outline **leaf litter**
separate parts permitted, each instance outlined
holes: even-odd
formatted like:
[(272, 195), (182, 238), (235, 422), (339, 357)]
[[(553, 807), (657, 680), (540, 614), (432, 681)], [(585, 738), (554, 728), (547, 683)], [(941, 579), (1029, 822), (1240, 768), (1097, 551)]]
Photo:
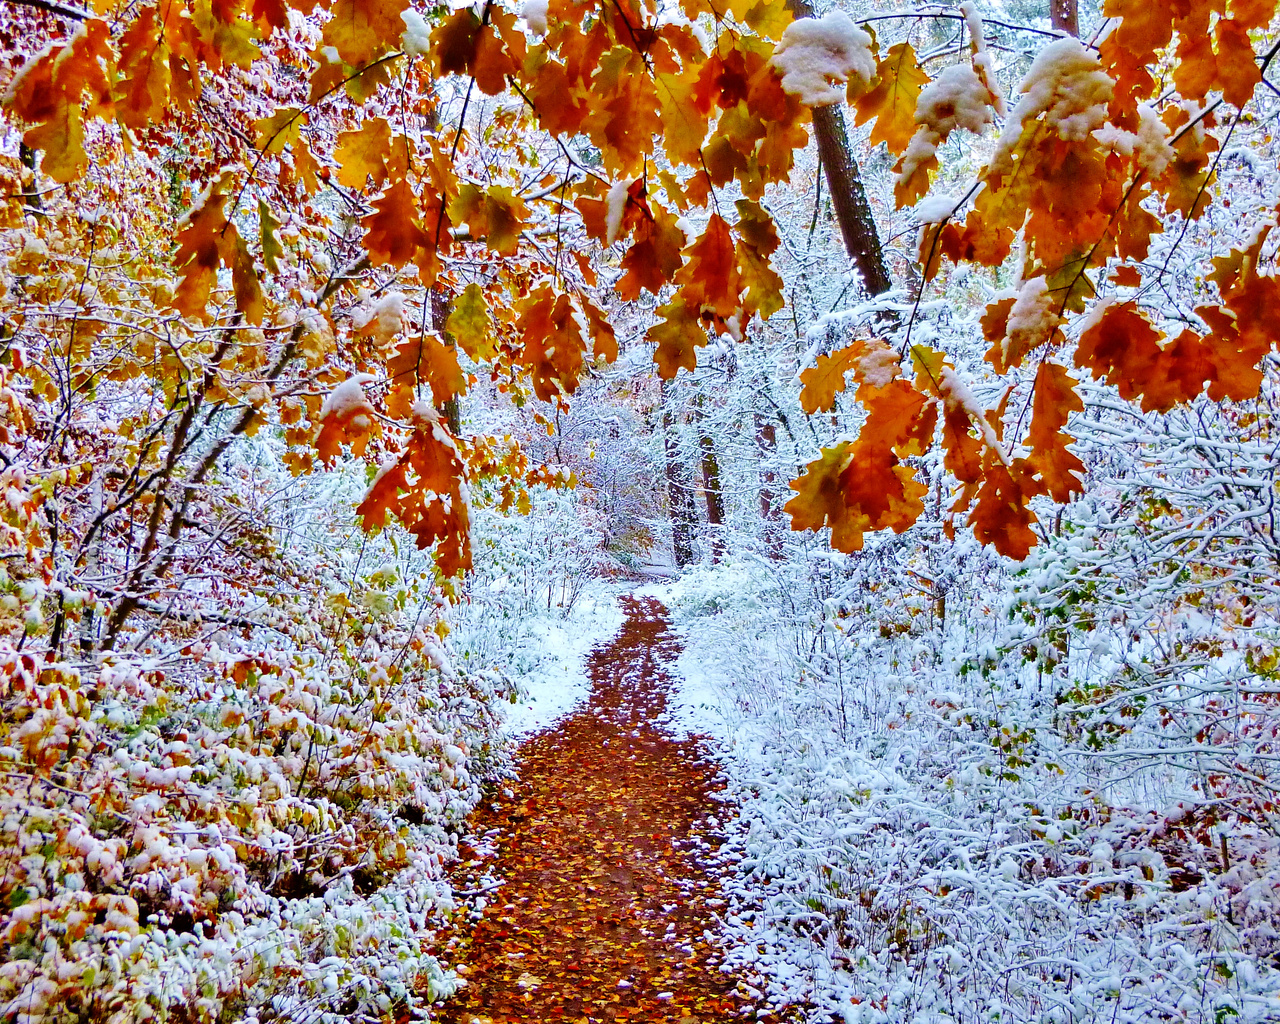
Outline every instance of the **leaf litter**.
[(713, 809), (722, 784), (697, 739), (677, 740), (661, 728), (672, 683), (665, 669), (681, 651), (660, 601), (623, 597), (627, 619), (617, 637), (593, 651), (586, 666), (594, 687), (586, 707), (554, 728), (528, 739), (517, 756), (518, 780), (474, 812), (453, 882), (459, 891), (482, 894), (452, 940), (466, 986), (440, 1010), (446, 1024), (565, 1021), (584, 1022), (671, 1021), (698, 1024), (743, 1015), (769, 1024), (780, 1019), (764, 1005), (752, 981), (721, 968), (719, 874), (715, 856), (721, 842)]

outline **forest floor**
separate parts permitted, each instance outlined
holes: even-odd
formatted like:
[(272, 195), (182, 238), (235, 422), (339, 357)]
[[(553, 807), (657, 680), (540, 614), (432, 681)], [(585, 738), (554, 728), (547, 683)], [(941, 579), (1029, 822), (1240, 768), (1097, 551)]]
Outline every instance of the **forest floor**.
[(488, 891), (454, 950), (467, 985), (443, 1007), (440, 1019), (451, 1024), (570, 1021), (583, 1022), (670, 1021), (695, 1024), (744, 1015), (763, 1022), (779, 1020), (758, 1004), (758, 995), (745, 980), (720, 971), (717, 913), (723, 913), (714, 854), (720, 846), (715, 829), (717, 772), (695, 740), (675, 740), (660, 725), (673, 684), (666, 670), (681, 651), (660, 603), (653, 599), (622, 598), (627, 618), (618, 636), (591, 653), (586, 666), (594, 687), (587, 705), (559, 725), (526, 741), (517, 757), (518, 779), (474, 812), (454, 881), (458, 891)]

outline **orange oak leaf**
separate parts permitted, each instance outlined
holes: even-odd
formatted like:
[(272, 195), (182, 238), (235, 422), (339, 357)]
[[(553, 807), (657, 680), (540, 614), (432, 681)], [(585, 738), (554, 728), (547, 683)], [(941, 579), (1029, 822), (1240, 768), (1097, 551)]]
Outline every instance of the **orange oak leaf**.
[(689, 309), (682, 297), (678, 296), (670, 302), (660, 307), (655, 311), (663, 320), (650, 328), (646, 335), (646, 341), (656, 344), (654, 358), (660, 377), (666, 380), (674, 379), (681, 367), (692, 372), (696, 365), (696, 349), (707, 344), (707, 333), (699, 316)]
[(490, 5), (485, 7), (483, 23), (473, 8), (463, 8), (450, 15), (432, 32), (431, 41), (437, 68), (441, 74), (472, 75), (480, 90), (489, 95), (497, 95), (505, 90), (508, 76), (518, 72), (519, 60), (509, 50), (504, 37), (493, 24), (504, 18), (514, 22), (512, 15)]
[(830, 525), (832, 532), (832, 547), (847, 552), (859, 549), (866, 527), (865, 518), (849, 507), (844, 496), (842, 476), (852, 458), (852, 442), (844, 441), (831, 448), (821, 449), (819, 458), (807, 464), (803, 473), (789, 483), (790, 488), (798, 493), (784, 505), (784, 511), (790, 516), (792, 531), (816, 531)]
[(374, 187), (380, 187), (388, 178), (387, 162), (390, 156), (392, 141), (390, 124), (384, 117), (366, 119), (359, 130), (340, 133), (337, 138), (337, 145), (334, 155), (339, 165), (337, 176), (339, 182), (348, 188), (363, 189), (371, 178)]
[(1032, 528), (1037, 519), (1027, 505), (1029, 494), (1023, 485), (1026, 475), (1019, 459), (1007, 466), (989, 448), (984, 456), (983, 478), (969, 520), (977, 539), (982, 543), (992, 545), (1001, 554), (1017, 560), (1024, 560), (1038, 540)]
[(1088, 369), (1117, 387), (1122, 397), (1130, 401), (1142, 394), (1145, 382), (1154, 378), (1162, 353), (1159, 343), (1162, 336), (1140, 312), (1135, 303), (1111, 304), (1083, 333), (1078, 341), (1075, 362), (1077, 366)]
[(384, 528), (390, 518), (396, 519), (414, 536), (419, 550), (435, 545), (436, 565), (443, 576), (449, 577), (471, 569), (470, 512), (465, 487), (467, 477), (466, 466), (453, 439), (444, 428), (434, 410), (422, 403), (414, 406), (415, 428), (399, 458), (381, 468), (356, 510), (365, 531), (371, 533)]
[(639, 173), (645, 158), (653, 153), (656, 138), (661, 137), (660, 105), (655, 86), (640, 55), (629, 46), (618, 45), (601, 57), (598, 70), (592, 81), (593, 104), (582, 128), (600, 151), (606, 169), (617, 179)]
[(230, 178), (228, 174), (211, 186), (207, 194), (201, 198), (183, 220), (178, 237), (178, 249), (174, 257), (174, 266), (183, 276), (174, 292), (173, 307), (187, 317), (203, 317), (221, 265), (232, 266), (236, 258), (238, 235), (234, 224), (229, 223), (224, 208), (229, 196)]
[(467, 390), (467, 380), (459, 365), (456, 352), (452, 346), (446, 345), (433, 335), (413, 334), (397, 347), (387, 362), (388, 373), (392, 381), (394, 401), (388, 398), (388, 411), (401, 418), (407, 417), (418, 385), (425, 384), (430, 387), (434, 403), (439, 406)]
[(722, 318), (731, 317), (740, 305), (739, 293), (740, 281), (734, 244), (728, 225), (718, 214), (712, 214), (706, 229), (687, 251), (688, 260), (675, 276), (685, 306), (701, 315), (710, 314)]
[(89, 114), (97, 114), (108, 100), (111, 90), (102, 64), (110, 60), (110, 29), (104, 21), (93, 17), (83, 23), (81, 31), (62, 47), (55, 46), (23, 69), (6, 92), (5, 102), (18, 118), (35, 125), (24, 136), (25, 143), (33, 149), (42, 151), (41, 170), (55, 181), (66, 183), (77, 179), (88, 166), (88, 157), (83, 147), (82, 105), (87, 98)]
[(344, 62), (353, 67), (359, 67), (367, 64), (376, 57), (398, 47), (405, 25), (401, 15), (408, 5), (408, 0), (334, 0), (329, 21), (324, 26), (322, 38), (326, 45), (334, 47)]
[(974, 484), (981, 478), (982, 470), (983, 441), (972, 433), (973, 422), (969, 414), (960, 404), (952, 402), (944, 405), (942, 442), (946, 452), (943, 466), (963, 484)]
[(1071, 412), (1082, 411), (1084, 406), (1075, 389), (1076, 383), (1062, 366), (1044, 360), (1040, 366), (1035, 380), (1032, 418), (1027, 439), (1031, 452), (1026, 462), (1038, 473), (1045, 488), (1055, 502), (1068, 502), (1073, 494), (1083, 493), (1083, 463), (1065, 447), (1072, 439), (1062, 431)]
[(503, 255), (514, 255), (529, 213), (523, 201), (507, 186), (494, 185), (483, 191), (472, 183), (463, 183), (448, 207), (449, 219), (456, 224), (467, 224), (471, 238), (484, 239), (489, 248)]
[(783, 307), (782, 280), (771, 265), (769, 257), (779, 247), (780, 242), (773, 220), (757, 202), (744, 198), (735, 204), (739, 213), (739, 220), (736, 229), (739, 239), (736, 249), (741, 282), (745, 290), (742, 302), (745, 318), (758, 314), (764, 321)]
[(372, 379), (367, 375), (362, 374), (351, 378), (339, 385), (330, 393), (320, 411), (320, 421), (315, 446), (322, 461), (331, 466), (341, 453), (342, 444), (350, 444), (354, 455), (361, 455), (375, 424), (375, 413), (364, 392), (362, 385)]
[(857, 340), (850, 345), (827, 354), (819, 354), (814, 366), (803, 371), (800, 375), (801, 384), (800, 401), (803, 410), (810, 415), (818, 411), (829, 411), (834, 407), (836, 394), (845, 390), (847, 374), (864, 354), (866, 346), (864, 341)]
[(703, 110), (693, 101), (698, 75), (696, 66), (682, 73), (660, 74), (656, 76), (657, 90), (661, 100), (660, 116), (665, 151), (671, 160), (691, 166), (698, 165), (703, 142), (708, 130), (710, 106)]
[(573, 81), (564, 65), (548, 58), (546, 48), (540, 46), (532, 49), (526, 61), (524, 79), (528, 83), (525, 90), (544, 130), (554, 135), (573, 135), (578, 133), (590, 108), (587, 91)]
[(588, 323), (588, 330), (592, 340), (592, 354), (597, 359), (603, 359), (605, 363), (611, 364), (617, 360), (619, 351), (616, 334), (605, 313), (593, 303), (583, 298), (582, 304)]
[(624, 301), (631, 301), (639, 297), (642, 288), (657, 296), (663, 286), (670, 283), (683, 262), (682, 250), (686, 241), (684, 232), (673, 215), (662, 206), (655, 204), (639, 220), (636, 230), (636, 239), (621, 261), (622, 276), (615, 287), (619, 297)]
[(861, 549), (865, 532), (890, 528), (900, 533), (910, 527), (924, 510), (922, 499), (928, 489), (900, 459), (905, 456), (921, 454), (931, 446), (938, 406), (906, 380), (898, 377), (882, 386), (863, 384), (857, 396), (867, 410), (867, 418), (857, 440), (826, 449), (790, 486), (799, 493), (784, 508), (792, 517), (792, 530), (819, 529), (824, 524), (832, 526), (832, 546), (847, 552)]
[(584, 367), (585, 344), (582, 331), (567, 293), (558, 293), (548, 284), (544, 284), (517, 304), (518, 317), (516, 326), (520, 333), (521, 345), (518, 361), (529, 371), (536, 396), (545, 402), (574, 392)]
[(374, 265), (390, 264), (399, 267), (413, 260), (418, 251), (431, 245), (432, 239), (424, 230), (419, 220), (417, 204), (410, 185), (402, 178), (392, 183), (373, 204), (374, 212), (363, 219), (362, 223), (365, 229), (365, 246)]

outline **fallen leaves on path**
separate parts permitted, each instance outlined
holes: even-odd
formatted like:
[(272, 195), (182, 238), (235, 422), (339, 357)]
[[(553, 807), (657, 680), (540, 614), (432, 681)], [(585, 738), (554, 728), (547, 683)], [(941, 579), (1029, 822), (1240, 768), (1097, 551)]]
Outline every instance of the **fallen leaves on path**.
[(455, 881), (459, 889), (475, 891), (500, 882), (487, 896), (484, 911), (463, 940), (467, 987), (443, 1007), (441, 1020), (454, 1024), (569, 1021), (584, 1022), (672, 1021), (699, 1024), (745, 1014), (765, 1022), (777, 1019), (764, 1012), (757, 1018), (756, 993), (744, 982), (720, 970), (715, 935), (722, 906), (711, 856), (719, 845), (714, 833), (715, 768), (701, 757), (697, 742), (673, 740), (654, 720), (664, 714), (670, 683), (663, 667), (680, 652), (659, 601), (624, 599), (628, 618), (616, 640), (594, 651), (587, 666), (594, 685), (589, 705), (556, 728), (527, 741), (519, 757), (519, 781), (504, 796), (477, 809)]

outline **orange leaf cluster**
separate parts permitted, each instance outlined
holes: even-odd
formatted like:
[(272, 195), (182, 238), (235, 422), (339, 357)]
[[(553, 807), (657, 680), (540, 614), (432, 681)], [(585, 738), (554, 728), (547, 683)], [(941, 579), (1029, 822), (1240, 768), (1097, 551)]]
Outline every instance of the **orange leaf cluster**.
[(435, 544), (436, 565), (443, 576), (450, 577), (469, 570), (472, 562), (469, 501), (466, 488), (466, 468), (456, 444), (430, 409), (419, 407), (415, 410), (416, 426), (399, 458), (381, 470), (356, 510), (368, 532), (385, 528), (389, 517), (394, 517), (414, 536), (420, 550)]
[(862, 384), (857, 394), (868, 415), (856, 442), (844, 442), (822, 452), (790, 486), (798, 493), (784, 508), (792, 518), (793, 529), (819, 529), (826, 524), (832, 528), (832, 545), (843, 552), (861, 549), (865, 532), (891, 528), (900, 533), (912, 525), (923, 510), (922, 498), (928, 488), (916, 479), (914, 470), (900, 460), (921, 454), (931, 446), (936, 420), (936, 406), (907, 380), (898, 378), (880, 386)]

